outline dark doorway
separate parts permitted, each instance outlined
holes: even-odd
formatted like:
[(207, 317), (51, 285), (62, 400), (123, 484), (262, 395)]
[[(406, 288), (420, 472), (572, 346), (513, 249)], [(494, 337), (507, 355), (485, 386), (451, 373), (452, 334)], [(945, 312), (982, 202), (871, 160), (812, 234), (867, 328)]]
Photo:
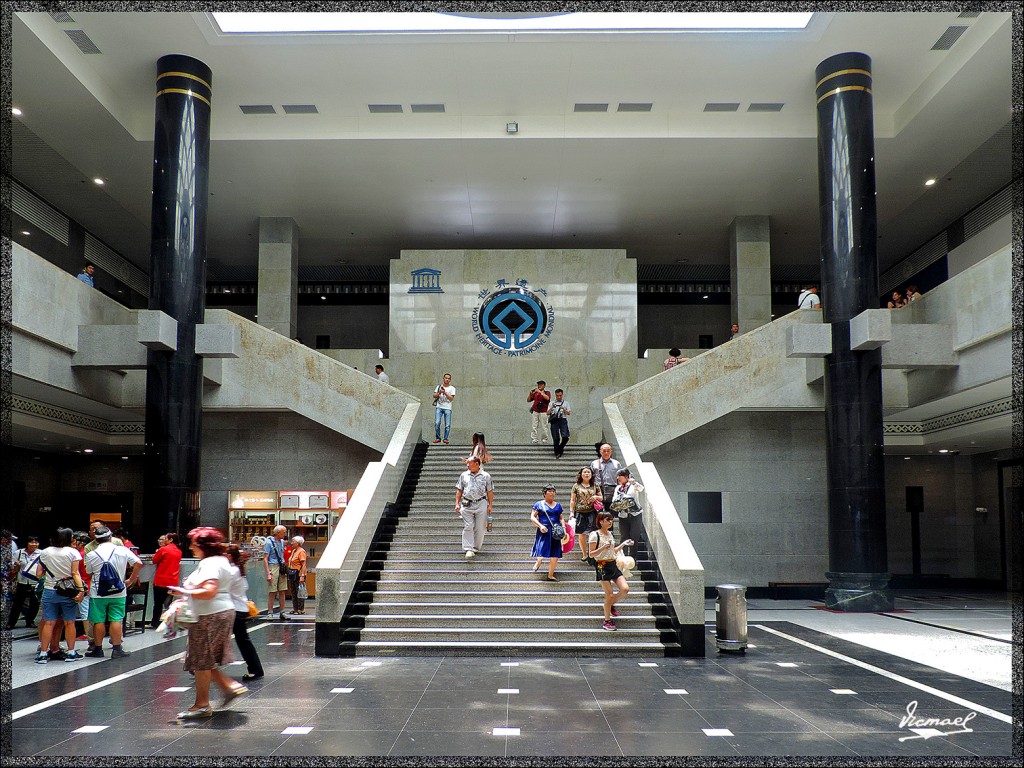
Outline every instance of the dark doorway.
[(130, 528), (132, 520), (133, 492), (87, 492), (62, 492), (50, 515), (52, 519), (45, 521), (40, 535), (47, 538), (58, 527), (69, 527), (75, 530), (87, 530), (91, 520), (98, 518), (110, 524), (115, 528)]
[(921, 576), (921, 551), (920, 528), (920, 519), (924, 509), (923, 499), (924, 495), (922, 486), (909, 486), (905, 488), (906, 494), (906, 507), (910, 523), (910, 536), (912, 555), (912, 572), (915, 577)]
[(1024, 505), (1024, 462), (1019, 459), (1000, 462), (998, 466), (999, 500), (999, 516), (1002, 588), (1018, 593), (1024, 584), (1022, 569), (1024, 525), (1022, 518), (1022, 505)]

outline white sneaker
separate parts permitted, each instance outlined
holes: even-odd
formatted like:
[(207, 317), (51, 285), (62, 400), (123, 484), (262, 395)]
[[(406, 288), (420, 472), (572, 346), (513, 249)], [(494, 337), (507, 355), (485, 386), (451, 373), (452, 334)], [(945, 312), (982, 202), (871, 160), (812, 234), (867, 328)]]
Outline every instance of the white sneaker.
[(475, 551), (470, 550), (466, 552), (465, 557), (466, 559), (470, 559), (474, 558), (476, 555)]

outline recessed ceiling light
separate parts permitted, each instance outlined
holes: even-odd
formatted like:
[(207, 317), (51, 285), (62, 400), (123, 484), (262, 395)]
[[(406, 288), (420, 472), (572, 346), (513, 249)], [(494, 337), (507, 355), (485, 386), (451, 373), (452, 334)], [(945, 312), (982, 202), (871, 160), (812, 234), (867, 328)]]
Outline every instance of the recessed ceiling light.
[(121, 458), (122, 460), (126, 460), (130, 457), (126, 456), (122, 456)]
[(925, 181), (925, 186), (933, 186), (936, 182), (937, 181), (934, 177)]
[(321, 300), (326, 300), (327, 297), (323, 295), (320, 296)]
[(89, 448), (85, 449), (84, 448), (84, 453), (92, 453), (95, 451), (92, 449), (87, 449)]
[(709, 295), (703, 295), (703, 297), (702, 298), (706, 300), (707, 299), (709, 298)]
[(13, 115), (17, 116), (21, 116), (23, 113), (21, 109), (16, 107), (12, 107), (11, 111)]
[(939, 449), (938, 453), (943, 454), (949, 453), (949, 450), (947, 449)]
[(96, 177), (92, 179), (95, 185), (101, 186), (105, 184), (105, 180), (99, 177)]
[(910, 460), (911, 458), (910, 456), (906, 456), (905, 455), (904, 460)]
[(31, 235), (31, 232), (26, 230), (22, 230), (21, 233), (23, 235), (27, 236)]

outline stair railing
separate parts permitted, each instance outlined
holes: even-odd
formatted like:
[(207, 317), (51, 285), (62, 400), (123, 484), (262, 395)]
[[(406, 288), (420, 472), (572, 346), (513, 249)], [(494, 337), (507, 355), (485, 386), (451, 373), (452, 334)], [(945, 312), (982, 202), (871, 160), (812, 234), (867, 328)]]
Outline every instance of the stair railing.
[(682, 524), (676, 508), (654, 464), (642, 460), (620, 410), (616, 404), (605, 401), (604, 405), (608, 426), (613, 436), (623, 463), (644, 488), (641, 494), (642, 515), (647, 543), (657, 562), (678, 625), (679, 639), (686, 655), (703, 655), (704, 639), (704, 593), (705, 587), (704, 568)]
[(317, 580), (315, 650), (317, 656), (336, 656), (339, 652), (342, 618), (358, 579), (386, 505), (395, 501), (400, 491), (416, 445), (420, 438), (419, 419), (420, 403), (413, 403), (406, 406), (381, 460), (368, 464), (317, 565)]

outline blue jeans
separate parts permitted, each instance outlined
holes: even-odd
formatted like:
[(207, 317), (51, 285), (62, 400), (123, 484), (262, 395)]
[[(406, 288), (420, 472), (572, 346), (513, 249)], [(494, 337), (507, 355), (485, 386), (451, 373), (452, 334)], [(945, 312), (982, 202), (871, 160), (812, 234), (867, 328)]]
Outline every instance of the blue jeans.
[(448, 441), (450, 432), (451, 418), (451, 409), (435, 408), (435, 417), (434, 422), (435, 436), (438, 440), (442, 439), (441, 432), (441, 422), (444, 421), (444, 432), (443, 439)]

